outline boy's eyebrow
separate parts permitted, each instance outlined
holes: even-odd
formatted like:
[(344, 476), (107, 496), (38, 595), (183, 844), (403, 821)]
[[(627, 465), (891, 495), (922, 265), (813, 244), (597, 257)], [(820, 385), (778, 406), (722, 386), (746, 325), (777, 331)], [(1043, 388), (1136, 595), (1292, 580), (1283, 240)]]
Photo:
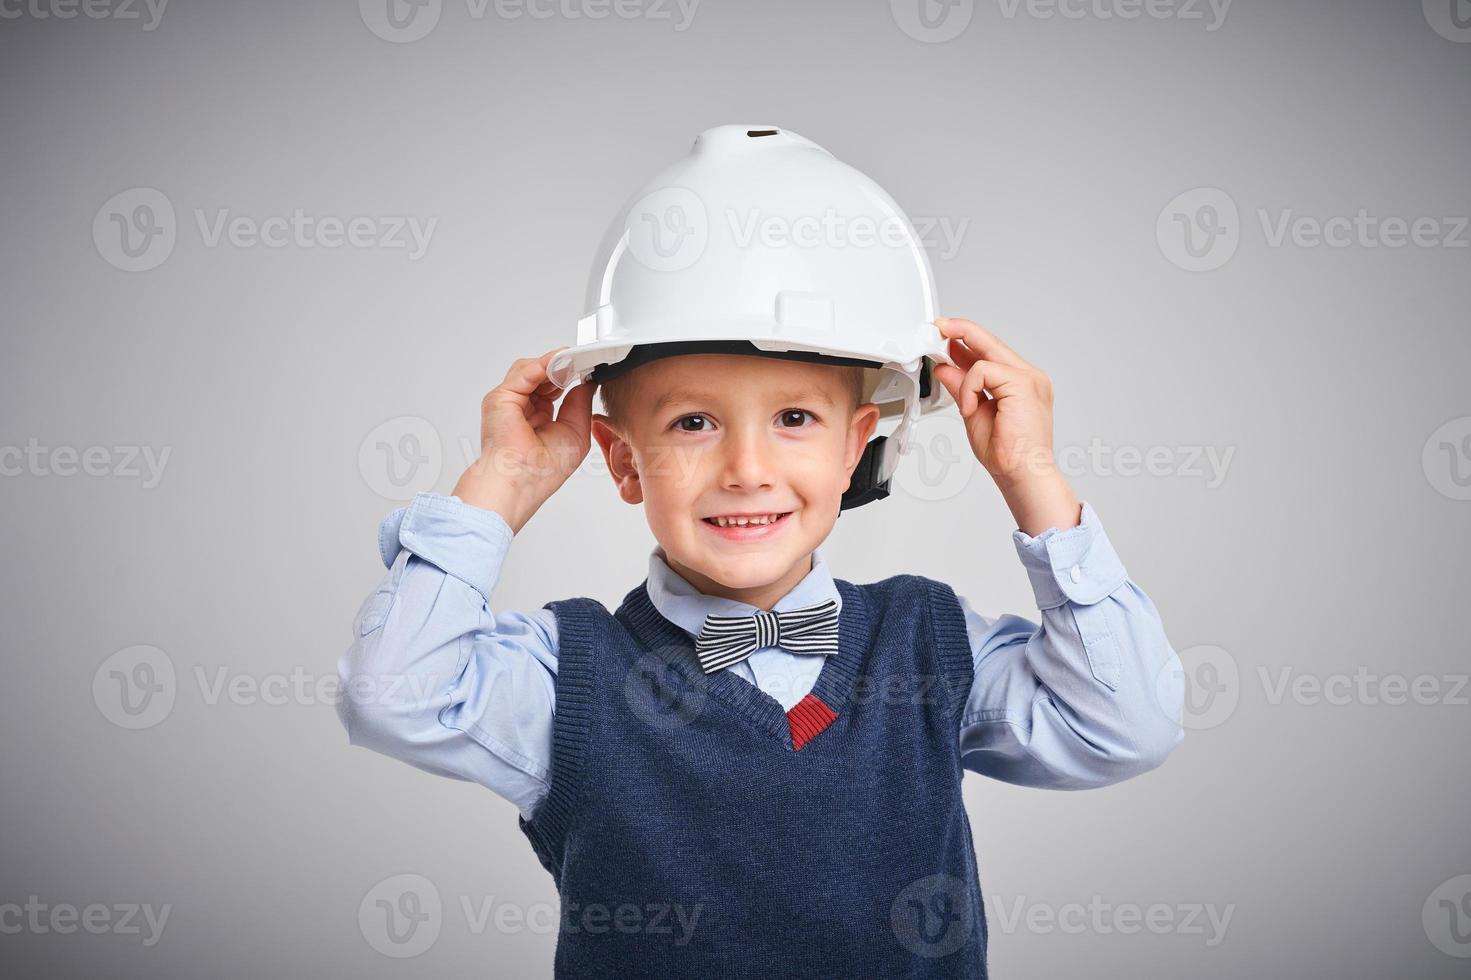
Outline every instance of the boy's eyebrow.
[[(675, 404), (690, 402), (713, 401), (718, 396), (686, 388), (677, 388), (666, 392), (654, 402), (651, 412), (656, 413), (667, 406)], [(819, 401), (832, 408), (835, 404), (829, 395), (819, 387), (810, 389), (788, 390), (775, 393), (773, 397), (777, 401), (792, 403), (807, 401)]]

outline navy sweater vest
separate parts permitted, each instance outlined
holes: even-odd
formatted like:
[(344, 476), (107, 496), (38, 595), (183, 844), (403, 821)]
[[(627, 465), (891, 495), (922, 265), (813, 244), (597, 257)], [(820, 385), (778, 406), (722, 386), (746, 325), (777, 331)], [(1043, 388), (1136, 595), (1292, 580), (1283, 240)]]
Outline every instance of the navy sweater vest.
[(560, 644), (550, 793), (522, 829), (558, 887), (562, 913), (553, 969), (557, 978), (985, 978), (987, 933), (973, 843), (963, 800), (957, 728), (974, 672), (962, 610), (950, 586), (921, 576), (902, 575), (864, 586), (835, 579), (841, 595), (840, 651), (827, 657), (813, 691), (787, 713), (776, 699), (728, 670), (702, 673), (689, 636), (658, 613), (641, 583), (613, 614), (589, 597), (547, 603), (557, 617)]

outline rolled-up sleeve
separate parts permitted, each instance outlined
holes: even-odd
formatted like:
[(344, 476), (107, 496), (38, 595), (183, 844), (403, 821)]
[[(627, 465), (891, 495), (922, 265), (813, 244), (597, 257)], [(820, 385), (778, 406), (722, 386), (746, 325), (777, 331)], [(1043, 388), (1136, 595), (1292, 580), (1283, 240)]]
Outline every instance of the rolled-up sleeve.
[(974, 657), (974, 682), (963, 714), (960, 736), (963, 763), (967, 769), (1012, 783), (1056, 789), (1077, 789), (1108, 785), (1157, 768), (1182, 739), (1183, 684), (1179, 662), (1168, 641), (1158, 611), (1147, 595), (1131, 580), (1090, 504), (1083, 502), (1080, 526), (1063, 530), (1052, 528), (1034, 537), (1017, 530), (1012, 537), (1036, 599), (1040, 622), (1009, 614), (993, 619), (980, 615), (961, 597)]
[(406, 507), (392, 513), (379, 525), (379, 553), (388, 572), (358, 610), (350, 648), (337, 661), (342, 693), (336, 708), (351, 744), (363, 746), (437, 774), (479, 783), (512, 802), (529, 818), (548, 788), (555, 703), (556, 621), (550, 610), (492, 613), (489, 603), (514, 533), (499, 515), (446, 496), (421, 493)]

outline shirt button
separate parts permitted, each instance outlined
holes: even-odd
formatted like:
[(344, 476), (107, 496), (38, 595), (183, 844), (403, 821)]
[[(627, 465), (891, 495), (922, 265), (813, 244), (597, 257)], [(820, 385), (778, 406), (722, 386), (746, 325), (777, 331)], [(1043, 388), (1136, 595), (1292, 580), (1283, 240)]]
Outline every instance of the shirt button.
[(1069, 570), (1069, 577), (1072, 583), (1077, 584), (1080, 580), (1081, 575), (1079, 566), (1075, 564)]

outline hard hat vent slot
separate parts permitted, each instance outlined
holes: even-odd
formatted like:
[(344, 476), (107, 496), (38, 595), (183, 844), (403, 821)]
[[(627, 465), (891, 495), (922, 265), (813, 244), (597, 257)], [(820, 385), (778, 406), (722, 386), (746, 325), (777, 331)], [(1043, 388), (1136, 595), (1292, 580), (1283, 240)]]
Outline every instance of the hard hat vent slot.
[(779, 130), (748, 130), (746, 136), (754, 138), (775, 135), (779, 134)]

